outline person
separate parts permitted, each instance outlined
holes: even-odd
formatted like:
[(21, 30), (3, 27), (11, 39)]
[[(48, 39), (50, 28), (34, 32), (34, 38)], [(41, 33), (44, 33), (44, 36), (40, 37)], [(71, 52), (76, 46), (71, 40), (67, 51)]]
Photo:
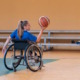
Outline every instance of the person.
[(38, 35), (39, 36), (35, 36), (29, 32), (27, 31), (29, 31), (31, 26), (30, 23), (26, 20), (22, 21), (19, 21), (18, 25), (16, 30), (13, 31), (7, 39), (3, 47), (2, 52), (3, 53), (5, 53), (6, 49), (6, 47), (10, 41), (11, 39), (15, 38), (17, 40), (27, 40), (35, 42), (38, 42), (36, 43), (40, 42), (42, 34), (43, 34), (43, 32), (46, 28), (42, 26), (41, 25), (41, 29)]

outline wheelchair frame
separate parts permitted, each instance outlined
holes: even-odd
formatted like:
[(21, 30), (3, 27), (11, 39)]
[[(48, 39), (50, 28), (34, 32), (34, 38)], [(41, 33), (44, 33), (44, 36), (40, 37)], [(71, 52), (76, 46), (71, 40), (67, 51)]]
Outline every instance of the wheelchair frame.
[[(42, 68), (43, 65), (43, 62), (42, 62), (42, 54), (43, 52), (41, 51), (41, 49), (37, 46), (37, 44), (33, 42), (30, 42), (25, 40), (16, 40), (14, 39), (12, 40), (13, 44), (10, 45), (7, 49), (4, 56), (4, 64), (6, 68), (7, 68), (8, 70), (14, 70), (15, 73), (16, 69), (20, 64), (22, 60), (25, 62), (26, 66), (27, 69), (30, 69), (32, 71), (35, 72)], [(38, 67), (37, 69), (34, 69), (30, 66), (30, 63), (28, 62), (28, 58), (30, 57), (30, 53), (29, 52), (30, 52), (31, 47), (32, 49), (34, 49), (33, 51), (36, 50), (39, 52), (39, 56), (34, 56), (34, 57), (32, 56), (33, 58), (32, 59), (34, 59), (34, 61), (36, 64), (40, 62), (40, 64), (39, 65), (37, 65)], [(9, 50), (13, 47), (14, 47), (13, 50), (14, 51), (13, 56), (14, 59), (18, 59), (18, 61), (17, 62), (14, 62), (12, 63), (12, 67), (10, 69), (7, 64), (6, 62), (7, 61), (7, 58), (6, 58), (7, 55)], [(16, 54), (15, 51), (19, 50), (20, 51), (20, 55), (19, 56), (16, 56)], [(34, 54), (37, 54), (36, 51), (35, 52)], [(23, 51), (24, 51), (24, 55), (23, 55)], [(37, 59), (34, 58), (37, 57)], [(32, 53), (33, 54), (33, 52)], [(23, 65), (25, 65), (23, 64)], [(34, 48), (35, 48), (35, 49)], [(31, 59), (31, 58), (30, 59)]]

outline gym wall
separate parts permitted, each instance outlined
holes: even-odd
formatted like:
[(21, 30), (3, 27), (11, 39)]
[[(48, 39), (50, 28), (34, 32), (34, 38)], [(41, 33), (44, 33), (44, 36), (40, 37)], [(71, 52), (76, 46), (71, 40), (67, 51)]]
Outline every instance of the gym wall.
[(46, 29), (49, 30), (79, 30), (80, 28), (80, 0), (0, 0), (0, 30), (12, 30), (16, 29), (18, 21), (21, 20), (25, 20), (27, 19), (31, 25), (31, 30), (40, 30), (40, 26), (38, 25), (38, 21), (39, 17), (44, 15), (49, 17), (50, 19), (50, 24), (48, 28)]

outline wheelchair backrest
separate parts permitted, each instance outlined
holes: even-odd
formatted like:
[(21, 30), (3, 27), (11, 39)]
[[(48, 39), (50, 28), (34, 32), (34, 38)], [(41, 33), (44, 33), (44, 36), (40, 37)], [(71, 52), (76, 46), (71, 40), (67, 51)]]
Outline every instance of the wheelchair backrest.
[(12, 41), (14, 44), (14, 49), (19, 50), (23, 50), (29, 45), (30, 45), (28, 41), (26, 40), (20, 40), (12, 39)]

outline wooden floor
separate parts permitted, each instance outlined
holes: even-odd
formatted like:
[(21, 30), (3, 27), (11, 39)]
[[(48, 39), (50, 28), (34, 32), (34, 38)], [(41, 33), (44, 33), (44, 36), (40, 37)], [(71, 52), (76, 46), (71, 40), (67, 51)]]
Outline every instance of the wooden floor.
[[(46, 59), (58, 59), (58, 60), (45, 64), (44, 63), (45, 67), (42, 68), (44, 69), (37, 71), (39, 72), (31, 72), (31, 71), (26, 69), (24, 70), (19, 71), (11, 73), (6, 75), (0, 76), (0, 80), (80, 80), (80, 51), (47, 51), (49, 52), (44, 52), (43, 58)], [(3, 55), (0, 51), (0, 56), (2, 59)]]

